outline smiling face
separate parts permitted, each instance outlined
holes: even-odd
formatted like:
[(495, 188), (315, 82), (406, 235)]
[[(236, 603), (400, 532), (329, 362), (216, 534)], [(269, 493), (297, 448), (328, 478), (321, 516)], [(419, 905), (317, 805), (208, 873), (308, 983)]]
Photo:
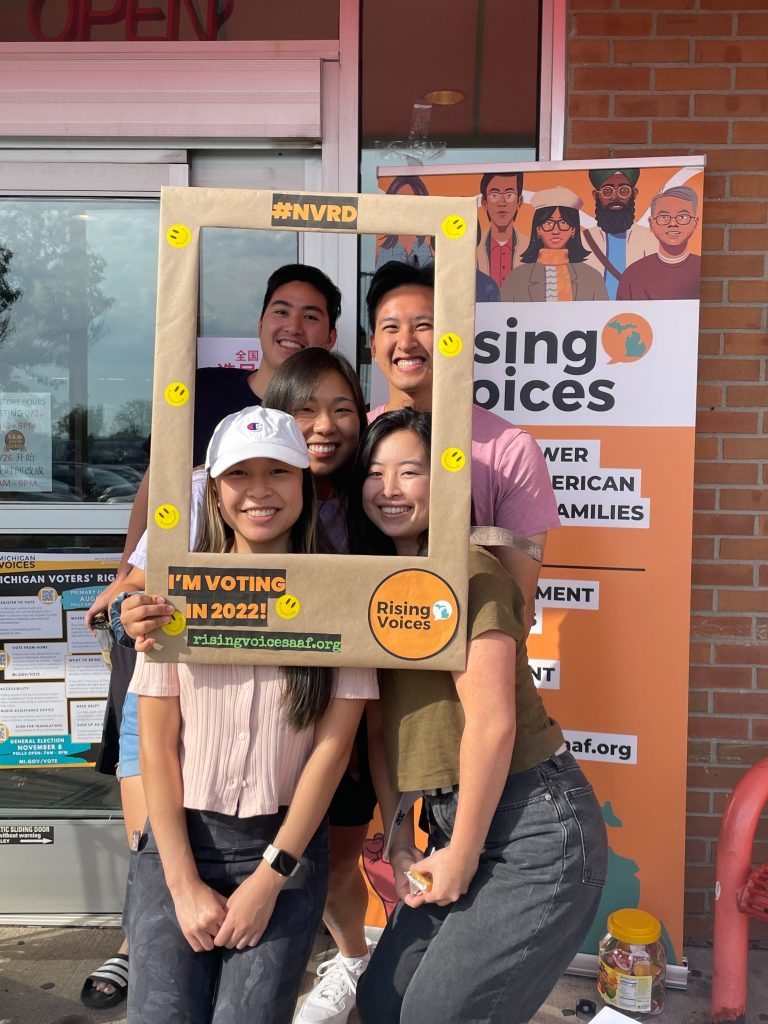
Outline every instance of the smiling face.
[(608, 177), (598, 189), (594, 189), (592, 194), (595, 200), (595, 213), (598, 226), (608, 234), (619, 234), (627, 231), (633, 226), (635, 215), (635, 202), (637, 195), (637, 190), (623, 172), (617, 171)]
[(431, 408), (434, 294), (432, 289), (422, 285), (404, 285), (386, 294), (378, 306), (371, 342), (372, 355), (391, 387), (408, 397), (420, 408)]
[(626, 208), (630, 202), (637, 194), (637, 189), (633, 187), (626, 175), (618, 171), (606, 179), (599, 190), (593, 190), (593, 195), (599, 207), (616, 212)]
[(234, 553), (283, 553), (289, 551), (291, 529), (300, 516), (303, 505), (302, 491), (303, 471), (299, 468), (272, 459), (252, 458), (235, 464), (214, 481), (221, 515), (234, 532)]
[(536, 228), (537, 234), (544, 247), (550, 249), (564, 249), (575, 234), (575, 228), (568, 226), (562, 217), (561, 210), (558, 206), (547, 220)]
[[(685, 250), (690, 239), (696, 230), (698, 223), (698, 219), (694, 214), (693, 204), (685, 199), (675, 196), (663, 196), (657, 203), (650, 219), (651, 232), (658, 239), (661, 249), (677, 256)], [(687, 224), (679, 224), (676, 218), (679, 214), (684, 219), (689, 219)], [(658, 217), (669, 222), (665, 224), (659, 224)]]
[(295, 417), (309, 448), (311, 473), (317, 477), (328, 477), (345, 465), (355, 453), (360, 435), (360, 422), (352, 390), (342, 375), (336, 372), (329, 372), (321, 376), (307, 401), (293, 411)]
[(430, 493), (429, 456), (420, 438), (412, 430), (400, 430), (386, 436), (374, 449), (362, 491), (363, 510), (372, 523), (393, 540), (398, 555), (419, 555), (420, 541), (429, 524), (429, 497)]
[(270, 376), (290, 356), (307, 347), (321, 347), (330, 348), (335, 343), (336, 331), (330, 329), (326, 298), (308, 282), (294, 281), (283, 285), (275, 290), (259, 322), (259, 336), (262, 348), (262, 368), (267, 370)]

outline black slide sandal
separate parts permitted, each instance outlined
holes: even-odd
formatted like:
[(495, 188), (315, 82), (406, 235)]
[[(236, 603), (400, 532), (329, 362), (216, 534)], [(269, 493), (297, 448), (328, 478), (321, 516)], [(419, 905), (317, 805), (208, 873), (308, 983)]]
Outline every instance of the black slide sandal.
[[(128, 985), (128, 954), (119, 953), (104, 962), (101, 966), (87, 977), (80, 994), (81, 1001), (86, 1007), (94, 1009), (106, 1009), (116, 1006), (126, 998)], [(99, 981), (108, 983), (115, 987), (115, 992), (107, 994), (95, 988), (94, 983)]]

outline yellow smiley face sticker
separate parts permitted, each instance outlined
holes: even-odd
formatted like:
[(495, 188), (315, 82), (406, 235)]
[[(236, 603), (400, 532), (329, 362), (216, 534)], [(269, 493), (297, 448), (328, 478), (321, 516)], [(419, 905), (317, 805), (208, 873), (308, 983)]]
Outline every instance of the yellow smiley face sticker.
[(286, 594), (277, 600), (275, 607), (277, 614), (283, 619), (289, 620), (295, 618), (299, 613), (301, 609), (301, 605), (297, 597), (290, 594)]
[(466, 223), (462, 217), (456, 215), (452, 215), (445, 218), (442, 224), (442, 229), (445, 236), (451, 239), (458, 239), (466, 232)]
[(177, 526), (180, 517), (178, 508), (170, 504), (164, 504), (156, 508), (154, 515), (154, 520), (157, 525), (164, 529), (171, 529)]
[(161, 628), (163, 632), (170, 636), (177, 636), (184, 632), (186, 625), (186, 618), (178, 611), (174, 611), (168, 623)]
[(192, 237), (189, 229), (184, 224), (175, 224), (169, 228), (166, 236), (168, 243), (175, 248), (182, 248), (188, 245)]
[(466, 463), (466, 456), (462, 450), (454, 447), (446, 449), (442, 454), (441, 461), (443, 468), (451, 472), (455, 472), (463, 469)]
[(167, 386), (164, 393), (165, 400), (171, 407), (179, 407), (184, 405), (189, 399), (190, 395), (189, 388), (181, 382), (175, 381)]
[(441, 353), (449, 358), (457, 355), (461, 352), (463, 345), (461, 337), (456, 334), (450, 333), (446, 333), (441, 336), (438, 342), (438, 348)]

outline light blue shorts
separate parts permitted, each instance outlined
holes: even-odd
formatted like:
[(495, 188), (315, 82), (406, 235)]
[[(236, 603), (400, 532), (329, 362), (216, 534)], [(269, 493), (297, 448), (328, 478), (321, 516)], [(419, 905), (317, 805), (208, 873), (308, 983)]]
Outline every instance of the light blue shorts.
[(139, 756), (138, 711), (138, 695), (129, 691), (125, 698), (122, 714), (119, 738), (119, 762), (117, 768), (117, 777), (121, 779), (140, 775)]

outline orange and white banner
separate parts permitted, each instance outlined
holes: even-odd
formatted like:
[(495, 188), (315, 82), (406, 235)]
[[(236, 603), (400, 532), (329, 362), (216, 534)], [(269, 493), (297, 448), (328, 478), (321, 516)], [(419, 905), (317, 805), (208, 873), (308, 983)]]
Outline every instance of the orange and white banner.
[[(477, 167), (380, 169), (379, 187), (386, 192), (416, 173), (428, 195), (477, 195), (480, 223), (478, 242), (478, 300), (476, 317), (475, 402), (532, 432), (545, 454), (563, 526), (549, 534), (538, 592), (536, 623), (528, 644), (531, 663), (548, 710), (562, 725), (569, 745), (595, 786), (609, 831), (609, 881), (584, 952), (595, 952), (611, 910), (639, 906), (663, 920), (671, 963), (681, 949), (683, 915), (690, 578), (703, 159)], [(387, 256), (385, 242), (399, 259), (423, 260), (429, 239), (379, 240), (379, 265)]]

